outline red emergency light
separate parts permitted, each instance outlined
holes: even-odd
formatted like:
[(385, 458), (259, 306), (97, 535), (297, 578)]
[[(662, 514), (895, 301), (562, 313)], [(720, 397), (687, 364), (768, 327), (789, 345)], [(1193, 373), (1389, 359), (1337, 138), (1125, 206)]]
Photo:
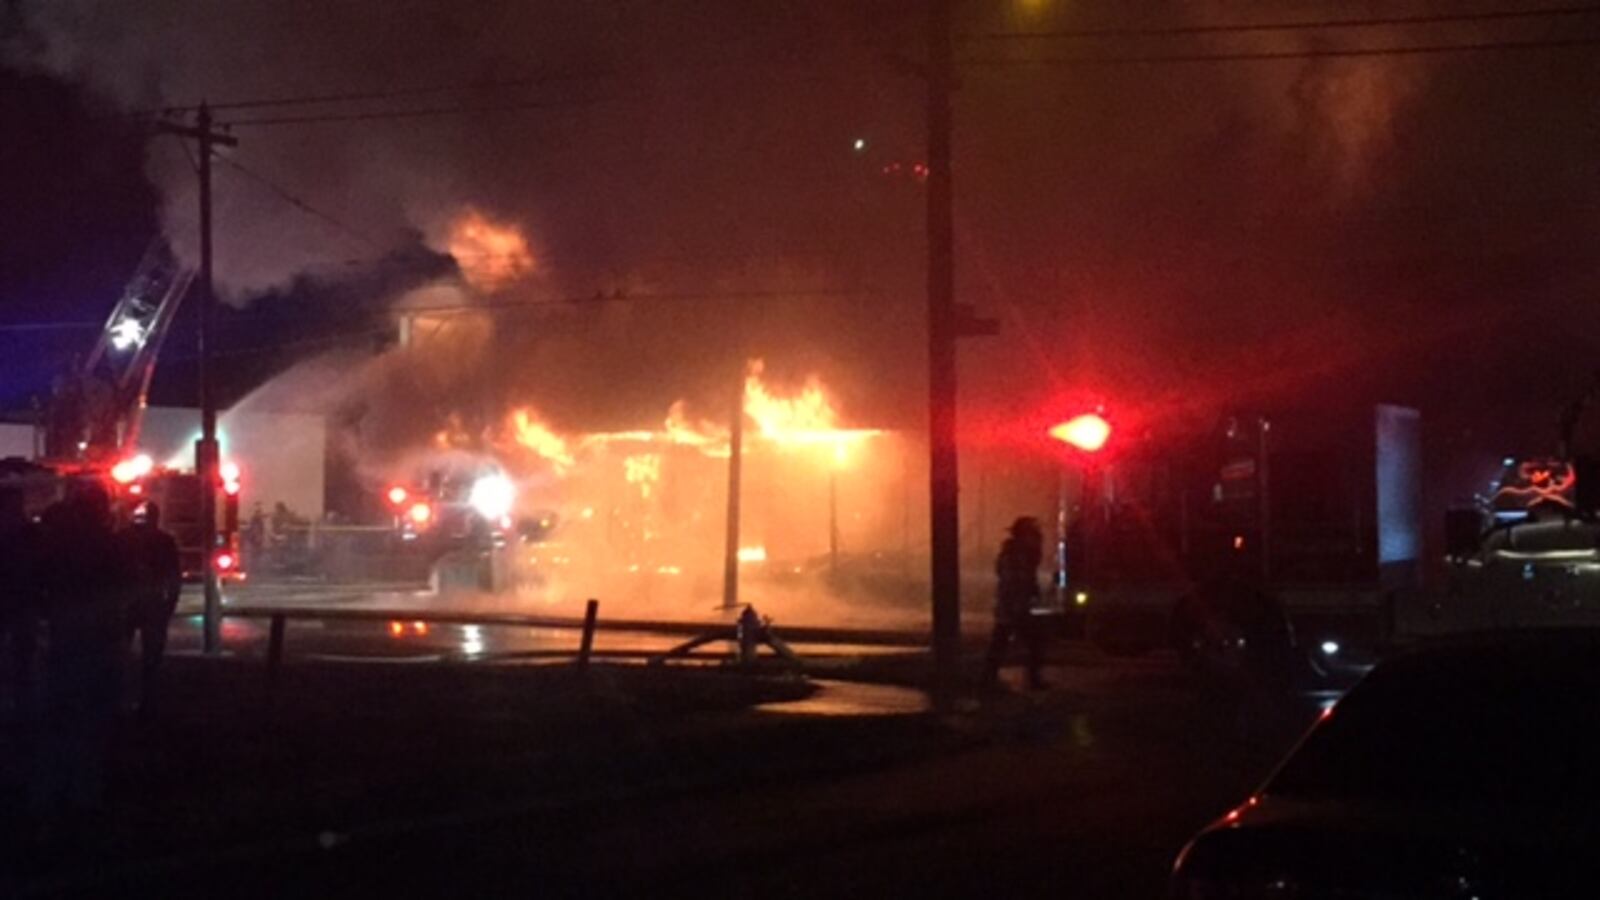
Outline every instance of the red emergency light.
[(388, 501), (393, 505), (398, 507), (404, 504), (409, 497), (409, 492), (404, 486), (396, 485), (389, 488), (387, 495)]
[(236, 564), (236, 560), (232, 553), (222, 552), (215, 557), (215, 562), (217, 570), (221, 572), (226, 572), (232, 570)]
[(1100, 451), (1106, 444), (1112, 432), (1111, 424), (1101, 414), (1092, 412), (1083, 414), (1052, 427), (1049, 431), (1050, 436), (1084, 452), (1093, 453)]
[(422, 525), (428, 523), (432, 517), (433, 511), (430, 505), (426, 503), (419, 502), (410, 507), (408, 514), (412, 522), (418, 525)]

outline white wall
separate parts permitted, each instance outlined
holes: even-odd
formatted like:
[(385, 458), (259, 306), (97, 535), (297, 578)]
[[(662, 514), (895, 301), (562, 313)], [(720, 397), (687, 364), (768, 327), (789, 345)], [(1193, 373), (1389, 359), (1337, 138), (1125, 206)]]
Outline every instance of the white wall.
[(0, 423), (0, 458), (17, 457), (32, 459), (34, 455), (35, 445), (34, 437), (36, 428), (30, 424)]

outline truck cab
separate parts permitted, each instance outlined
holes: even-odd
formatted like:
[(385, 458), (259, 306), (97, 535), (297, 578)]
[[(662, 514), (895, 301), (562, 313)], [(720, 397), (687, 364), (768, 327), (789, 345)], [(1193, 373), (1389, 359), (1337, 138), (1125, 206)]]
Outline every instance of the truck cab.
[(1224, 417), (1213, 428), (1147, 441), (1148, 447), (1086, 475), (1084, 497), (1069, 533), (1069, 577), (1075, 597), (1086, 597), (1087, 633), (1101, 646), (1115, 651), (1167, 643), (1204, 667), (1241, 669), (1266, 662), (1313, 681), (1343, 681), (1366, 670), (1387, 633), (1397, 596), (1416, 589), (1420, 575), (1420, 472), (1418, 415), (1405, 407), (1378, 405), (1335, 413), (1236, 414)]
[(1447, 590), (1430, 608), (1431, 628), (1450, 632), (1530, 628), (1600, 626), (1600, 528), (1588, 489), (1580, 490), (1580, 477), (1588, 467), (1578, 461), (1556, 458), (1508, 459), (1488, 499), (1476, 508), (1452, 510), (1447, 521), (1449, 574)]

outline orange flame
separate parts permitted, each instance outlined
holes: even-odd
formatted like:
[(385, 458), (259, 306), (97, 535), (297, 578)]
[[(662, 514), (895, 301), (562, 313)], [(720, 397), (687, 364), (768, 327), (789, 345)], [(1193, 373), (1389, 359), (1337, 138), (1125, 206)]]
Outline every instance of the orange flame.
[(847, 461), (850, 448), (878, 433), (874, 430), (860, 429), (842, 429), (837, 426), (838, 413), (815, 375), (809, 377), (797, 396), (777, 396), (762, 380), (764, 361), (757, 358), (749, 363), (745, 384), (744, 412), (757, 425), (761, 437), (783, 447), (820, 445), (831, 448), (833, 461), (841, 465)]
[(434, 443), (436, 448), (442, 450), (460, 449), (471, 446), (473, 442), (472, 435), (467, 431), (459, 414), (452, 412), (446, 418), (445, 425), (434, 434)]
[(673, 403), (663, 424), (663, 432), (670, 443), (706, 448), (721, 447), (725, 453), (728, 438), (725, 430), (705, 422), (693, 423), (689, 420), (684, 401), (680, 400)]
[[(761, 378), (765, 366), (761, 360), (751, 360), (744, 387), (744, 413), (754, 424), (754, 431), (746, 433), (751, 441), (765, 441), (785, 450), (812, 447), (827, 453), (827, 458), (833, 466), (846, 466), (854, 449), (881, 431), (837, 428), (839, 415), (817, 376), (810, 376), (797, 394), (787, 394), (770, 388)], [(725, 458), (730, 454), (729, 429), (714, 422), (691, 420), (684, 401), (673, 402), (660, 429), (606, 432), (564, 437), (541, 420), (535, 410), (526, 406), (511, 410), (505, 431), (514, 445), (552, 463), (558, 474), (566, 474), (588, 450), (613, 444), (675, 445), (692, 448), (707, 456)], [(625, 457), (626, 482), (640, 486), (641, 495), (648, 498), (661, 478), (662, 455), (645, 451)], [(454, 417), (436, 439), (442, 448), (457, 444), (463, 429)]]
[(517, 444), (552, 463), (559, 472), (574, 465), (575, 460), (565, 441), (540, 420), (531, 408), (523, 407), (513, 411), (511, 418), (512, 434)]
[(624, 475), (627, 483), (638, 485), (642, 498), (647, 499), (651, 496), (654, 486), (660, 481), (662, 458), (659, 454), (636, 454), (624, 458)]
[(476, 209), (468, 209), (452, 223), (447, 250), (456, 261), (468, 283), (473, 287), (486, 292), (498, 291), (532, 273), (536, 267), (525, 237), (515, 224), (492, 222)]

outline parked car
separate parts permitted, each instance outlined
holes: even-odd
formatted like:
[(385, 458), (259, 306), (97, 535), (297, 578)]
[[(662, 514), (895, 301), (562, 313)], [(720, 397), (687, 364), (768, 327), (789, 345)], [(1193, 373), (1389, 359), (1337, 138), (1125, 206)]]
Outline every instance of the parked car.
[(1600, 870), (1591, 854), (1600, 830), (1600, 630), (1470, 638), (1385, 661), (1321, 718), (1262, 788), (1193, 839), (1177, 858), (1169, 894), (1176, 898), (1511, 898), (1600, 895)]

